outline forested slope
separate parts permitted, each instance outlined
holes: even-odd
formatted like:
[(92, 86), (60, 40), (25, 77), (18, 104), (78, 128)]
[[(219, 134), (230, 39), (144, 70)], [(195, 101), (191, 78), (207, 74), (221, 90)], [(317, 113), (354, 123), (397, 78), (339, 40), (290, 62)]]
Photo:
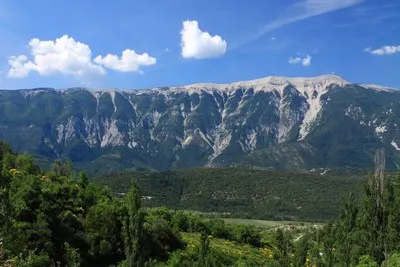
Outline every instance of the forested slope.
[(144, 195), (148, 197), (145, 204), (149, 206), (166, 205), (171, 208), (195, 210), (206, 212), (221, 212), (223, 216), (265, 219), (292, 220), (322, 220), (331, 219), (337, 216), (339, 202), (341, 198), (353, 192), (358, 200), (362, 190), (362, 185), (368, 176), (368, 172), (357, 170), (333, 170), (329, 171), (319, 170), (312, 172), (300, 172), (296, 173), (259, 170), (244, 168), (225, 168), (219, 169), (208, 168), (178, 171), (156, 172), (131, 172), (109, 173), (95, 176), (94, 181), (108, 186), (117, 193), (123, 193), (127, 191), (130, 182), (133, 178), (141, 187)]

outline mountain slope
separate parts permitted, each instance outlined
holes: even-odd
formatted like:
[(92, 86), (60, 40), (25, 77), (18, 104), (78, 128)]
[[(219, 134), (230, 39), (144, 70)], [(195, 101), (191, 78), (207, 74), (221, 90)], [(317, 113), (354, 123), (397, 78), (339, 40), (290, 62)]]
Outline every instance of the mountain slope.
[(28, 151), (46, 159), (69, 158), (80, 167), (93, 171), (127, 168), (140, 168), (163, 169), (240, 164), (283, 169), (307, 169), (317, 167), (371, 167), (375, 148), (386, 146), (389, 167), (394, 168), (400, 164), (400, 140), (399, 136), (400, 116), (400, 95), (399, 91), (373, 85), (356, 85), (331, 74), (312, 78), (297, 78), (269, 77), (257, 80), (222, 85), (214, 84), (198, 84), (179, 87), (159, 88), (144, 90), (90, 90), (82, 88), (59, 90), (45, 88), (26, 90), (0, 90), (0, 138), (8, 142), (18, 151)]

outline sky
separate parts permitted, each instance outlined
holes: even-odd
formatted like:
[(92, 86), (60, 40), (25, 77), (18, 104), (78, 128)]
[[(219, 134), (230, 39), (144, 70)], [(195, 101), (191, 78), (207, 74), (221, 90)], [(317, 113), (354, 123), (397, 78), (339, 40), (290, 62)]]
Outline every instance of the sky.
[(0, 89), (11, 89), (45, 87), (57, 88), (80, 87), (99, 88), (136, 89), (210, 82), (217, 83), (226, 83), (272, 76), (309, 77), (327, 74), (334, 74), (352, 82), (374, 84), (400, 88), (400, 1), (396, 0), (192, 0), (40, 0), (0, 0)]

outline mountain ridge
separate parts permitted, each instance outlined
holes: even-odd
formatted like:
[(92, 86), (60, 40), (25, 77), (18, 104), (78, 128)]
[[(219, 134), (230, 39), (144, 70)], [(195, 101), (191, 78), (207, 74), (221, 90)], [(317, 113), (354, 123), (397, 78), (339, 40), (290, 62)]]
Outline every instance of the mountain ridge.
[(296, 169), (340, 167), (346, 166), (365, 167), (372, 164), (373, 150), (384, 145), (388, 150), (388, 163), (394, 168), (400, 165), (400, 156), (396, 147), (400, 142), (400, 95), (397, 91), (371, 85), (353, 84), (333, 74), (307, 78), (272, 76), (254, 80), (221, 85), (209, 84), (197, 84), (178, 87), (165, 87), (137, 90), (95, 90), (78, 87), (67, 89), (42, 88), (0, 91), (0, 138), (10, 143), (18, 151), (27, 151), (49, 159), (68, 158), (83, 168), (88, 166), (99, 170), (108, 166), (107, 161), (112, 162), (116, 168), (135, 168), (148, 167), (158, 170), (207, 166), (251, 165), (271, 168)]
[(270, 83), (271, 81), (283, 83), (296, 83), (307, 81), (316, 81), (318, 82), (329, 81), (333, 83), (341, 85), (346, 84), (355, 84), (378, 90), (397, 90), (397, 88), (375, 84), (371, 84), (355, 83), (333, 74), (322, 74), (324, 75), (302, 77), (298, 76), (268, 76), (261, 78), (225, 83), (211, 83), (213, 82), (185, 84), (187, 85), (162, 86), (146, 88), (134, 88), (130, 89), (114, 88), (107, 88), (103, 89), (84, 87), (70, 87), (62, 88), (40, 87), (25, 89), (26, 88), (14, 89), (0, 89), (1, 90), (49, 90), (62, 91), (60, 92), (71, 90), (86, 90), (96, 92), (103, 92), (116, 91), (128, 93), (141, 93), (146, 91), (161, 90), (187, 89), (193, 87), (199, 88), (204, 87), (212, 87), (215, 89), (223, 90), (229, 87), (240, 86), (248, 87), (249, 86), (253, 86), (257, 84), (263, 84)]

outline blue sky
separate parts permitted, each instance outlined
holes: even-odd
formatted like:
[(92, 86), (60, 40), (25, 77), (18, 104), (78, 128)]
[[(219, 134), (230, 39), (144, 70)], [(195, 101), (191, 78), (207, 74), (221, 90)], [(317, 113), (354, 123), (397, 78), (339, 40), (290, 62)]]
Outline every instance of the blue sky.
[(61, 88), (79, 86), (126, 89), (189, 84), (199, 82), (225, 83), (271, 76), (313, 76), (330, 73), (334, 73), (350, 81), (362, 83), (372, 83), (400, 88), (400, 4), (398, 0), (220, 0), (169, 0), (142, 0), (138, 1), (128, 0), (0, 0), (0, 88), (17, 88), (50, 87)]

